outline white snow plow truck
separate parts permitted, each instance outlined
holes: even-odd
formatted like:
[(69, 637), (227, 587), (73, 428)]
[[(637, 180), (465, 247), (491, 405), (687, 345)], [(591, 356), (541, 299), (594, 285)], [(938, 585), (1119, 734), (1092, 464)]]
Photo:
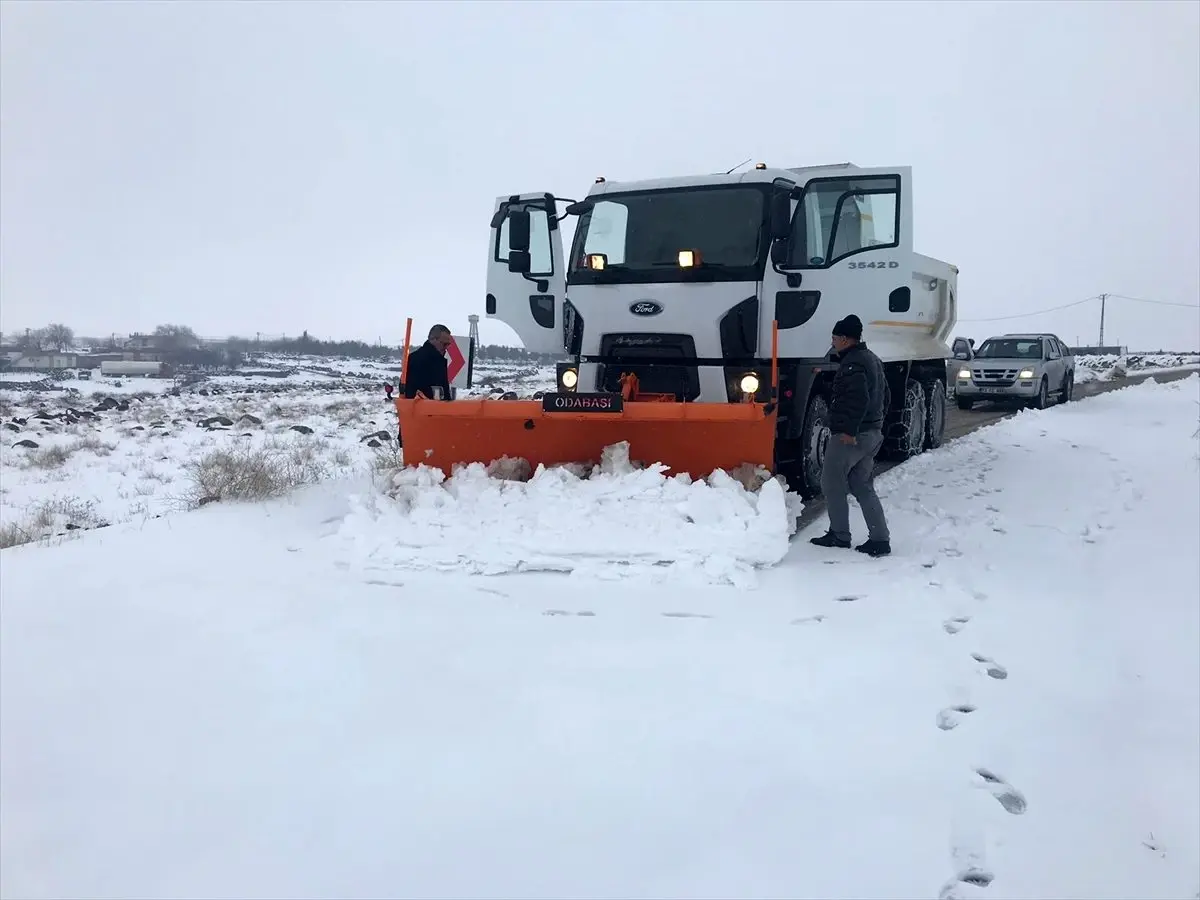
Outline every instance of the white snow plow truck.
[[(598, 459), (604, 445), (629, 439), (632, 457), (700, 476), (745, 462), (767, 466), (807, 499), (818, 495), (828, 433), (828, 396), (836, 364), (830, 360), (832, 327), (851, 312), (864, 322), (863, 339), (885, 364), (890, 391), (883, 454), (901, 460), (942, 444), (945, 426), (948, 341), (956, 323), (957, 267), (914, 252), (911, 168), (861, 168), (851, 164), (777, 169), (761, 164), (742, 172), (617, 183), (598, 177), (584, 200), (565, 200), (543, 192), (498, 197), (491, 223), (485, 311), (513, 328), (529, 351), (562, 355), (556, 391), (537, 401), (481, 401), (478, 408), (416, 400), (399, 410), (408, 454), (411, 435), (429, 434), (423, 456), (441, 465), (520, 454), (535, 464)], [(561, 223), (568, 216), (578, 216), (569, 257), (564, 257)], [(528, 402), (530, 409), (500, 410)]]

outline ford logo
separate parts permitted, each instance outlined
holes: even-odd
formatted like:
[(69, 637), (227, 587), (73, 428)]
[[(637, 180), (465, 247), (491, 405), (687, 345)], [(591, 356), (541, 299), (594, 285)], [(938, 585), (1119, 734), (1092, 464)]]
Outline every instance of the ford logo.
[(656, 302), (649, 300), (641, 300), (630, 305), (629, 310), (633, 315), (642, 316), (652, 316), (660, 314), (663, 310), (662, 306)]

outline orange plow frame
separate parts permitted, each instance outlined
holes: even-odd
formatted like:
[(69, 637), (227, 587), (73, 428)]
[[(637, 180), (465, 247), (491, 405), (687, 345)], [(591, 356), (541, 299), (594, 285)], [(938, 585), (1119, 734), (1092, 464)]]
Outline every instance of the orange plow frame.
[[(477, 462), (488, 464), (503, 457), (526, 459), (535, 471), (539, 464), (598, 463), (604, 447), (627, 440), (631, 459), (648, 464), (661, 462), (674, 474), (686, 472), (694, 478), (706, 478), (716, 469), (732, 470), (743, 464), (759, 465), (773, 471), (778, 392), (777, 323), (773, 323), (770, 398), (765, 404), (751, 398), (739, 403), (677, 402), (672, 395), (639, 393), (635, 375), (621, 375), (622, 393), (591, 400), (592, 409), (554, 411), (555, 400), (523, 400), (471, 399), (444, 401), (398, 396), (395, 400), (406, 468), (425, 464), (451, 475), (455, 466)], [(407, 374), (407, 355), (412, 319), (408, 320), (402, 366), (402, 382)], [(550, 394), (569, 407), (571, 397), (595, 398), (600, 395)]]

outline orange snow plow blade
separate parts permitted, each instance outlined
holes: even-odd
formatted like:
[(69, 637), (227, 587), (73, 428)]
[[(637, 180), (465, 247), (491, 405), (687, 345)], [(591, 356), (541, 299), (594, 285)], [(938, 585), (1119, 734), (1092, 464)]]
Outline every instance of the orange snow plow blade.
[[(708, 403), (678, 402), (670, 395), (640, 393), (636, 376), (624, 374), (620, 393), (550, 393), (537, 400), (464, 399), (451, 401), (397, 398), (394, 402), (398, 414), (405, 466), (428, 465), (451, 475), (455, 466), (477, 462), (487, 465), (504, 457), (526, 460), (535, 471), (539, 464), (600, 463), (603, 448), (627, 440), (630, 460), (646, 464), (663, 463), (673, 475), (686, 472), (694, 478), (706, 478), (716, 469), (732, 470), (746, 463), (773, 470), (777, 415), (775, 402)], [(772, 396), (779, 384), (773, 335)]]
[[(532, 467), (568, 463), (599, 463), (604, 447), (628, 440), (631, 460), (667, 465), (672, 473), (688, 472), (693, 478), (705, 478), (718, 468), (729, 470), (746, 463), (773, 467), (776, 414), (757, 403), (713, 404), (640, 401), (624, 402), (619, 412), (549, 411), (543, 401), (475, 399), (445, 402), (421, 399), (396, 399), (406, 465), (429, 465), (450, 475), (454, 465), (475, 462), (488, 464), (503, 457), (526, 459)], [(575, 395), (580, 399), (602, 396), (608, 404), (615, 395)]]

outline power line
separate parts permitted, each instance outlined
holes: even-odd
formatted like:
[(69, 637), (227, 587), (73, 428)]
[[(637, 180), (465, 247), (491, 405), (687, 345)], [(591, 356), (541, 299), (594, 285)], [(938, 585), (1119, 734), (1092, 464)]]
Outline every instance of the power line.
[(967, 318), (958, 320), (962, 322), (993, 322), (1027, 318), (1074, 307), (1099, 299), (1103, 296), (1109, 299), (1118, 299), (1134, 302), (1200, 310), (1200, 305), (1148, 299), (1110, 293), (1105, 295), (1095, 295), (1076, 301), (1058, 306), (1006, 316), (983, 318)]
[(1108, 297), (1135, 302), (1176, 307), (1195, 309), (1200, 309), (1200, 305), (1157, 300), (1142, 298), (1132, 297), (1125, 295), (1109, 293)]
[(959, 322), (991, 322), (1025, 318), (1065, 309), (1080, 305), (1099, 299), (1099, 295), (1094, 295), (1083, 299), (1054, 307), (1018, 314), (1006, 316), (985, 318), (969, 319), (960, 319)]

